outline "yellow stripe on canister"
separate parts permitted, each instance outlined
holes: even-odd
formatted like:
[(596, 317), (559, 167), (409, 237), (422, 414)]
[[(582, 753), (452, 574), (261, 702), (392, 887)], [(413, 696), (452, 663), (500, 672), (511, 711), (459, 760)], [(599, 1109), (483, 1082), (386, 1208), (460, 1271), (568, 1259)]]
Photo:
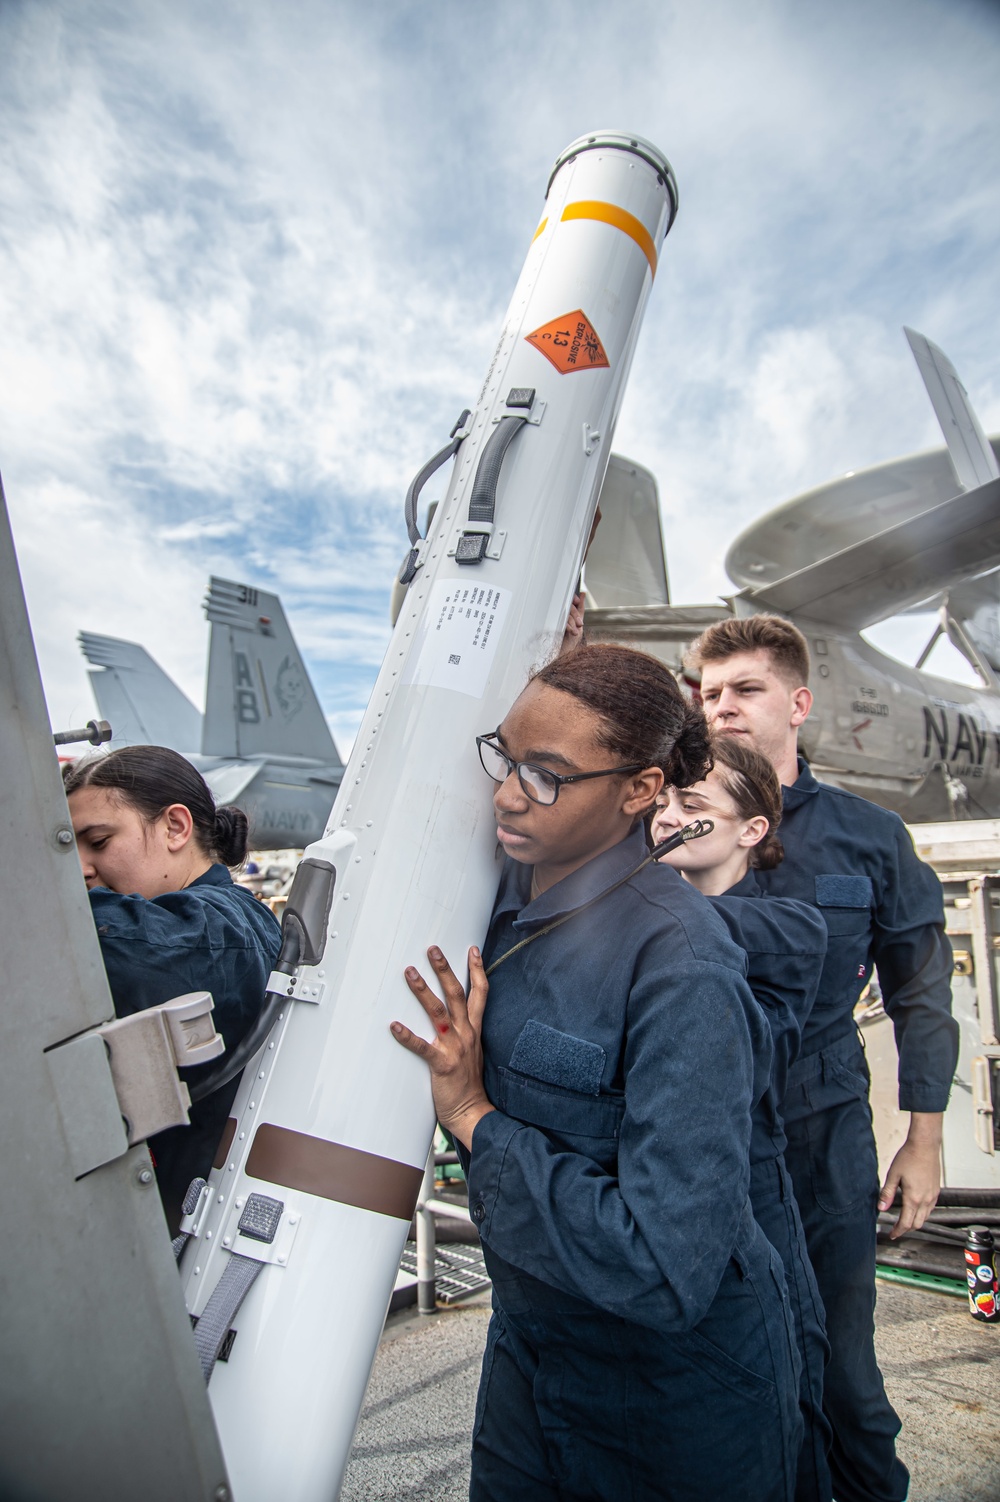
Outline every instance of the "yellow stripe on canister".
[[(631, 238), (644, 253), (655, 277), (657, 266), (657, 253), (653, 239), (642, 222), (627, 211), (611, 203), (600, 201), (578, 201), (566, 205), (561, 216), (562, 221), (579, 220), (594, 220), (608, 224), (620, 230)], [(544, 226), (545, 220), (538, 233)]]

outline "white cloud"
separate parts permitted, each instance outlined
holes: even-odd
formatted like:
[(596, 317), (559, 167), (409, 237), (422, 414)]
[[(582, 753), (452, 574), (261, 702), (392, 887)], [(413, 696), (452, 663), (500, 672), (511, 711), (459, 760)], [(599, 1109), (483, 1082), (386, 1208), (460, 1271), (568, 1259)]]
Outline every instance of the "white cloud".
[(8, 500), (34, 638), (45, 681), (59, 684), (59, 700), (48, 699), (55, 729), (86, 722), (95, 712), (75, 634), (82, 628), (141, 642), (196, 703), (202, 703), (206, 645), (205, 626), (197, 607), (204, 584), (202, 572), (190, 558), (170, 548), (154, 550), (147, 532), (125, 506), (61, 480), (51, 479), (32, 487), (27, 500), (14, 489)]
[(617, 445), (659, 475), (677, 598), (708, 598), (725, 587), (724, 547), (753, 516), (804, 487), (938, 439), (899, 324), (921, 327), (951, 353), (987, 426), (1000, 426), (993, 261), (1000, 211), (995, 159), (1000, 25), (985, 6), (929, 0), (878, 7), (713, 0), (698, 6), (513, 1), (501, 13), (457, 3), (332, 7), (325, 3), (143, 6), (61, 0), (0, 10), (0, 448), (53, 715), (62, 722), (88, 692), (73, 640), (79, 626), (140, 638), (198, 700), (206, 631), (198, 607), (209, 570), (280, 589), (336, 727), (355, 726), (387, 636), (387, 593), (404, 544), (400, 507), (407, 482), (478, 389), (556, 151), (595, 123), (628, 123), (666, 148), (681, 180), (681, 213), (665, 249), (625, 405)]
[(231, 537), (241, 529), (235, 520), (192, 519), (178, 525), (159, 528), (154, 534), (157, 541), (168, 543), (179, 543)]

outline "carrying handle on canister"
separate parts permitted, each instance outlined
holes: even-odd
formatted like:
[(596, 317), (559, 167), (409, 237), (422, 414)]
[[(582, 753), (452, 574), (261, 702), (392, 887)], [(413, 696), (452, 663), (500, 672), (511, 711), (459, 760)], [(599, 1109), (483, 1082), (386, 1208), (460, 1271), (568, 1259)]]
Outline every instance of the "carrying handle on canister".
[(522, 413), (508, 413), (501, 417), (482, 452), (470, 498), (468, 522), (456, 546), (455, 557), (457, 564), (473, 565), (480, 563), (486, 555), (495, 517), (497, 488), (503, 460), (510, 443), (526, 423), (535, 394), (534, 388), (515, 388), (508, 397), (507, 406), (521, 406), (527, 409)]

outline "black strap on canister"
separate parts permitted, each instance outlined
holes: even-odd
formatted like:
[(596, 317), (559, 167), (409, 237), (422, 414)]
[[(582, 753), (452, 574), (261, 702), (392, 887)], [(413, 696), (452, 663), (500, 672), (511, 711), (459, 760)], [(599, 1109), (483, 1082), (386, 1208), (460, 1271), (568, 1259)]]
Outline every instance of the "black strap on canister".
[(516, 953), (552, 931), (579, 914), (587, 910), (630, 881), (649, 865), (683, 844), (710, 833), (714, 827), (713, 820), (706, 819), (697, 821), (680, 829), (652, 849), (643, 860), (618, 881), (578, 907), (567, 912), (522, 939), (495, 960), (485, 971), (486, 977), (490, 977), (499, 966)]
[(454, 455), (464, 438), (464, 431), (471, 414), (469, 409), (464, 409), (452, 430), (449, 443), (429, 460), (415, 476), (406, 493), (404, 512), (411, 549), (401, 568), (398, 578), (399, 584), (410, 584), (420, 563), (420, 544), (425, 540), (420, 532), (417, 514), (418, 498), (423, 487), (435, 472)]

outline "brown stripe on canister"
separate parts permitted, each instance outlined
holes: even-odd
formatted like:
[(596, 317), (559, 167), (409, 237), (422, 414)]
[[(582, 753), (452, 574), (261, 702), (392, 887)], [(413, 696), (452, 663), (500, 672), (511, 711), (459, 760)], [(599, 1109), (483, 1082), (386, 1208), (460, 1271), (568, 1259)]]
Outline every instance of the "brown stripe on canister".
[(423, 1169), (266, 1122), (257, 1129), (244, 1170), (248, 1176), (352, 1206), (407, 1221), (413, 1217), (423, 1177)]
[(237, 1119), (230, 1117), (227, 1121), (218, 1145), (212, 1167), (219, 1170), (225, 1166), (231, 1146), (237, 1130)]

